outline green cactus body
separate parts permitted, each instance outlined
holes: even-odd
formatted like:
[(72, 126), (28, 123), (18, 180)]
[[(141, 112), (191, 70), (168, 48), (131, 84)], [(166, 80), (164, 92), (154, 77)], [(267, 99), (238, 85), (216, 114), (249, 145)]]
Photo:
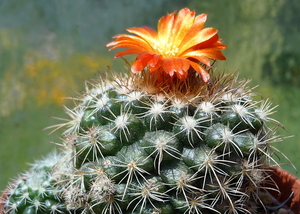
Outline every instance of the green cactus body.
[(65, 213), (67, 209), (61, 197), (62, 195), (61, 188), (57, 187), (54, 185), (56, 182), (54, 177), (51, 172), (54, 165), (63, 156), (53, 153), (46, 158), (42, 161), (36, 162), (28, 172), (22, 175), (12, 183), (10, 189), (9, 187), (6, 193), (6, 199), (3, 203), (3, 213), (20, 214), (52, 214)]
[[(231, 74), (220, 78), (212, 79), (210, 84), (202, 84), (200, 79), (201, 90), (191, 90), (182, 86), (178, 97), (174, 88), (168, 92), (164, 86), (150, 93), (146, 91), (154, 86), (148, 83), (128, 84), (141, 77), (135, 76), (107, 78), (103, 77), (95, 81), (79, 99), (80, 103), (72, 109), (66, 108), (66, 112), (70, 115), (70, 121), (56, 127), (66, 127), (62, 144), (64, 157), (45, 166), (35, 165), (28, 176), (18, 181), (11, 190), (5, 206), (6, 213), (150, 213), (225, 213), (233, 211), (241, 212), (250, 208), (256, 210), (265, 206), (260, 197), (271, 197), (264, 188), (264, 184), (267, 171), (265, 164), (273, 160), (271, 156), (271, 143), (276, 141), (269, 122), (268, 111), (264, 106), (270, 106), (268, 101), (253, 101), (251, 92), (243, 82), (239, 83)], [(34, 183), (34, 187), (29, 185)]]
[[(64, 146), (66, 154), (62, 163), (55, 168), (59, 187), (63, 190), (60, 195), (70, 212), (107, 213), (201, 213), (228, 212), (232, 210), (242, 210), (256, 202), (256, 209), (265, 205), (256, 200), (266, 193), (263, 186), (267, 171), (265, 164), (271, 161), (271, 143), (274, 141), (266, 109), (261, 109), (267, 101), (252, 101), (251, 92), (243, 82), (238, 83), (233, 74), (214, 79), (199, 90), (182, 89), (178, 98), (174, 89), (167, 91), (164, 86), (150, 93), (146, 91), (153, 86), (140, 83), (136, 85), (129, 84), (140, 77), (136, 76), (107, 78), (96, 80), (78, 100), (82, 101), (73, 109), (66, 109), (72, 120), (60, 126), (66, 126)], [(70, 166), (65, 163), (72, 163), (72, 168), (66, 175), (64, 166)], [(264, 111), (264, 117), (256, 113)]]

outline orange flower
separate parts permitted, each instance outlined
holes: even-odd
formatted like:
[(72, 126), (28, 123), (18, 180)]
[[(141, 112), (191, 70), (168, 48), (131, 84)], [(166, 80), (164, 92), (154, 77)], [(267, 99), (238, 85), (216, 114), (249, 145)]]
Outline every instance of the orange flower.
[(218, 35), (218, 31), (214, 28), (204, 28), (207, 16), (206, 14), (202, 14), (195, 17), (195, 12), (185, 8), (178, 12), (174, 12), (161, 18), (158, 23), (158, 32), (146, 26), (137, 28), (137, 27), (126, 29), (129, 33), (136, 35), (121, 34), (114, 36), (116, 40), (107, 44), (107, 47), (111, 47), (110, 50), (118, 48), (126, 48), (126, 50), (116, 53), (115, 58), (131, 54), (139, 54), (133, 63), (131, 68), (133, 73), (137, 73), (141, 71), (147, 66), (152, 74), (161, 76), (162, 77), (166, 75), (172, 77), (175, 75), (181, 80), (186, 80), (189, 71), (193, 70), (200, 74), (205, 83), (209, 80), (209, 75), (207, 70), (211, 65), (210, 60), (226, 60), (221, 50), (227, 48), (221, 42)]

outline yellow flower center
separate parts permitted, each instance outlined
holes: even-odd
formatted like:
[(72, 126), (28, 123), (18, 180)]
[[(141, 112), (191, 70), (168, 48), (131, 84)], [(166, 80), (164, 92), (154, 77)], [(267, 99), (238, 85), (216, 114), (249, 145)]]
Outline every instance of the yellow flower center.
[(160, 54), (165, 58), (175, 57), (177, 54), (179, 50), (179, 48), (172, 43), (167, 41), (160, 41), (158, 42), (157, 42), (153, 48)]

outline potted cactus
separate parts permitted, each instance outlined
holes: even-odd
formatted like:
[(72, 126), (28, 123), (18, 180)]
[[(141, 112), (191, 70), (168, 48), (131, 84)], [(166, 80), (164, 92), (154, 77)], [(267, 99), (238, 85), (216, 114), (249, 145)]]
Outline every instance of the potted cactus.
[[(254, 93), (247, 85), (248, 81), (239, 81), (236, 73), (228, 74), (215, 74), (213, 63), (217, 60), (225, 60), (222, 50), (227, 47), (223, 45), (216, 28), (205, 28), (206, 14), (196, 16), (194, 11), (185, 8), (179, 11), (168, 14), (159, 20), (157, 31), (147, 27), (133, 28), (126, 29), (130, 34), (117, 35), (107, 46), (112, 49), (126, 48), (114, 56), (119, 57), (130, 54), (137, 54), (137, 58), (123, 74), (112, 71), (86, 83), (86, 91), (76, 99), (75, 108), (64, 108), (69, 117), (68, 122), (50, 127), (54, 130), (64, 128), (60, 152), (53, 152), (43, 160), (36, 162), (29, 171), (23, 174), (6, 189), (1, 198), (1, 214), (40, 214), (44, 213), (55, 214), (72, 213), (81, 214), (88, 213), (95, 214), (132, 213), (163, 214), (176, 213), (180, 214), (221, 213), (299, 213), (299, 192), (295, 184), (300, 181), (288, 174), (289, 186), (283, 175), (287, 174), (278, 168), (279, 164), (273, 159), (273, 153), (278, 152), (271, 144), (283, 139), (276, 137), (275, 130), (281, 124), (270, 117), (274, 109), (268, 100), (254, 100)], [(285, 194), (286, 186), (290, 192)]]

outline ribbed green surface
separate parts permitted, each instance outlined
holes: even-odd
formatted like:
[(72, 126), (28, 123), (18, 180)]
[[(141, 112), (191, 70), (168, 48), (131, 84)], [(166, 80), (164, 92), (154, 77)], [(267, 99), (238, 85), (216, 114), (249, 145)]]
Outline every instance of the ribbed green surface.
[(66, 213), (67, 209), (61, 197), (62, 193), (60, 188), (55, 186), (55, 178), (52, 174), (52, 168), (56, 162), (62, 156), (57, 156), (54, 152), (44, 160), (39, 162), (36, 162), (30, 170), (22, 175), (12, 183), (10, 187), (6, 190), (5, 195), (5, 199), (6, 200), (2, 201), (3, 205), (3, 213), (20, 214), (51, 214)]
[(87, 213), (96, 214), (109, 213), (182, 214), (247, 212), (251, 210), (259, 213), (264, 207), (273, 205), (272, 199), (265, 186), (269, 181), (267, 163), (272, 162), (272, 143), (279, 140), (270, 125), (278, 126), (277, 122), (268, 116), (273, 112), (268, 101), (253, 101), (252, 93), (243, 82), (239, 83), (231, 75), (225, 77), (213, 78), (209, 84), (202, 86), (201, 90), (181, 87), (181, 91), (167, 90), (163, 87), (150, 93), (146, 91), (154, 85), (146, 82), (138, 85), (131, 84), (135, 77), (116, 77), (112, 80), (103, 78), (92, 83), (85, 93), (76, 100), (80, 102), (72, 109), (65, 109), (70, 118), (68, 122), (52, 127), (65, 129), (61, 144), (62, 154), (51, 157), (46, 161), (35, 164), (31, 171), (16, 182), (6, 197), (4, 214), (21, 213), (35, 214), (46, 213), (54, 214), (59, 213)]
[[(263, 207), (265, 199), (260, 196), (269, 197), (263, 187), (267, 173), (264, 164), (271, 160), (271, 149), (270, 144), (275, 140), (272, 129), (267, 126), (270, 112), (265, 106), (269, 106), (266, 101), (253, 101), (250, 90), (246, 89), (243, 83), (236, 87), (236, 79), (230, 79), (215, 85), (224, 87), (219, 89), (205, 88), (209, 93), (196, 95), (190, 99), (182, 98), (165, 93), (148, 93), (130, 84), (131, 78), (112, 81), (102, 80), (92, 84), (85, 94), (79, 98), (80, 102), (74, 109), (65, 109), (71, 118), (69, 122), (62, 125), (66, 128), (64, 141), (63, 145), (67, 154), (65, 158), (68, 163), (69, 175), (63, 175), (58, 179), (65, 181), (60, 184), (63, 189), (63, 196), (66, 206), (71, 210), (80, 210), (99, 213), (207, 213), (235, 211), (239, 212), (248, 209), (258, 210)], [(67, 165), (63, 164), (55, 170), (63, 172)]]

